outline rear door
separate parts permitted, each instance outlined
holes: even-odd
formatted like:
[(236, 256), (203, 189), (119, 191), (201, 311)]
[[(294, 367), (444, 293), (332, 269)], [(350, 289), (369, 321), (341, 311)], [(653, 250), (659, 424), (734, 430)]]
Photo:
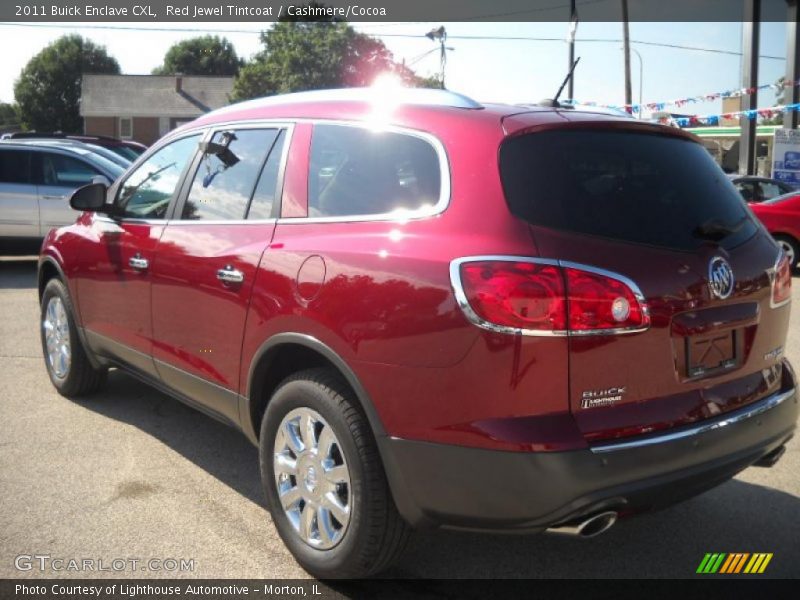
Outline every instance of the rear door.
[(237, 398), (240, 357), (247, 311), (259, 261), (273, 234), (276, 221), (275, 210), (287, 136), (291, 129), (287, 126), (246, 127), (214, 132), (208, 151), (202, 155), (190, 180), (186, 197), (175, 218), (169, 222), (160, 240), (153, 270), (153, 357), (160, 376), (170, 386), (231, 421), (238, 422)]
[[(771, 272), (778, 255), (777, 248), (756, 222), (739, 194), (701, 145), (679, 135), (629, 125), (583, 128), (575, 124), (567, 128), (528, 133), (508, 139), (501, 148), (500, 162), (506, 196), (513, 214), (530, 222), (539, 255), (621, 275), (644, 298), (652, 320), (647, 331), (594, 334), (590, 331), (570, 336), (570, 406), (582, 432), (591, 441), (650, 432), (707, 418), (742, 406), (776, 390), (790, 309), (771, 307)], [(592, 294), (589, 286), (567, 298), (572, 305)]]
[(32, 166), (32, 151), (14, 148), (0, 148), (0, 237), (40, 238), (39, 229), (39, 210), (36, 185), (32, 180), (31, 172)]

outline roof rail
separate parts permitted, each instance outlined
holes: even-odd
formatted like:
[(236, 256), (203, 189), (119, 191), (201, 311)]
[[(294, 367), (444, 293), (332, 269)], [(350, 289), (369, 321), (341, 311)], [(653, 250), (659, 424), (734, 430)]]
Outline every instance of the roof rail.
[(235, 110), (250, 108), (267, 107), (298, 103), (315, 102), (388, 102), (394, 104), (438, 106), (467, 109), (483, 109), (483, 105), (467, 96), (447, 90), (424, 88), (393, 87), (389, 89), (372, 87), (356, 87), (350, 88), (310, 91), (278, 95), (258, 98), (234, 104), (212, 111), (209, 115), (222, 114)]

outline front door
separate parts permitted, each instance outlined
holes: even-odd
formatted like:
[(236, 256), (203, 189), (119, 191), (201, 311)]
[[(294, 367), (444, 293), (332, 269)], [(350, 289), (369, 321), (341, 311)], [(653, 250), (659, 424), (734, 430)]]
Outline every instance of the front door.
[(178, 218), (169, 222), (160, 240), (153, 270), (153, 355), (160, 377), (171, 387), (231, 421), (238, 422), (237, 396), (241, 347), (250, 296), (261, 256), (272, 238), (275, 225), (273, 206), (277, 191), (286, 131), (280, 128), (241, 128), (216, 132), (193, 177)]
[(84, 274), (78, 281), (80, 309), (88, 340), (95, 352), (120, 358), (133, 367), (149, 375), (158, 376), (152, 361), (151, 282), (156, 248), (166, 225), (167, 212), (178, 191), (185, 170), (196, 152), (200, 136), (196, 134), (176, 140), (160, 149), (111, 190), (115, 197), (110, 216), (94, 215), (92, 227), (99, 241), (93, 250), (98, 255), (84, 258), (94, 268), (81, 270)]
[(102, 175), (99, 171), (82, 160), (59, 152), (49, 151), (41, 151), (36, 154), (38, 159), (36, 167), (38, 171), (37, 184), (40, 219), (39, 235), (44, 238), (50, 229), (70, 224), (74, 222), (78, 214), (69, 206), (69, 199), (73, 191), (92, 182), (94, 178)]

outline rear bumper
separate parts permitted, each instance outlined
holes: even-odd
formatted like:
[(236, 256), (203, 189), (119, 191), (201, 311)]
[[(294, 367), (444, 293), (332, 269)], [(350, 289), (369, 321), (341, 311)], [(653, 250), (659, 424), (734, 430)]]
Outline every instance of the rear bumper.
[(697, 426), (673, 430), (665, 434), (644, 436), (618, 443), (596, 445), (584, 450), (561, 452), (504, 452), (391, 438), (384, 438), (381, 450), (398, 509), (411, 524), (418, 527), (437, 526), (481, 530), (539, 530), (605, 509), (633, 512), (666, 506), (698, 494), (723, 482), (783, 445), (792, 437), (798, 416), (798, 395), (792, 382), (780, 392), (719, 418), (706, 420)]

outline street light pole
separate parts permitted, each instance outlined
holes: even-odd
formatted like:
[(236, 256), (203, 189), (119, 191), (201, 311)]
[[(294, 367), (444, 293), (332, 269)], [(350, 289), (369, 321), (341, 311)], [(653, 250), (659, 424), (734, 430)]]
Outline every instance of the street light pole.
[[(575, 61), (574, 55), (575, 51), (575, 39), (578, 21), (577, 19), (576, 6), (576, 0), (570, 0), (570, 23), (568, 36), (569, 54), (568, 70), (573, 68), (573, 65)], [(569, 79), (568, 88), (568, 97), (570, 100), (574, 100), (574, 75)]]
[(631, 51), (635, 53), (638, 58), (639, 62), (640, 69), (639, 80), (639, 105), (638, 118), (642, 120), (643, 108), (643, 60), (641, 55), (638, 50), (634, 48), (630, 48)]
[(624, 59), (625, 83), (625, 104), (629, 106), (632, 104), (632, 98), (630, 72), (630, 45), (629, 34), (628, 11), (628, 0), (621, 0), (622, 4), (623, 37)]

